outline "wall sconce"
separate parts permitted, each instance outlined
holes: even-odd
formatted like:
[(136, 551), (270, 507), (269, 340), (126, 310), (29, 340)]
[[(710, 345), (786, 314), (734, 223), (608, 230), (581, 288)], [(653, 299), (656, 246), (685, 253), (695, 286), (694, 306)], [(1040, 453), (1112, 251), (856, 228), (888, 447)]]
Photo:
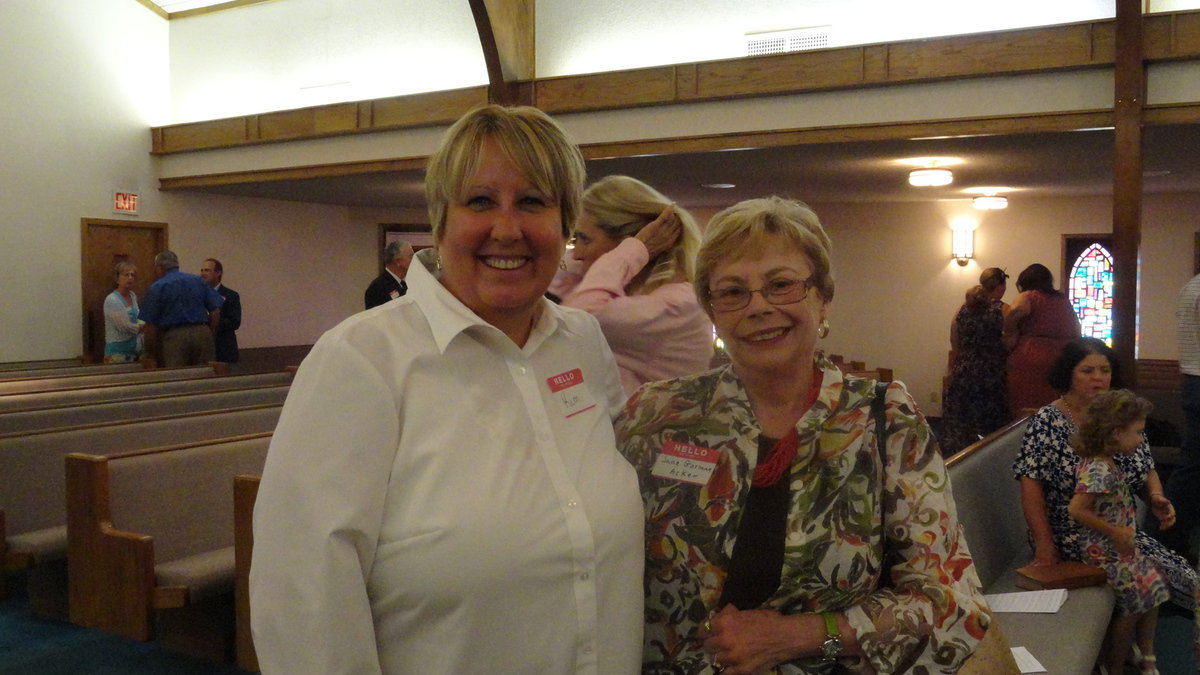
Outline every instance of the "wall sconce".
[(957, 227), (952, 230), (952, 258), (956, 261), (959, 266), (966, 266), (974, 256), (974, 229), (967, 227)]

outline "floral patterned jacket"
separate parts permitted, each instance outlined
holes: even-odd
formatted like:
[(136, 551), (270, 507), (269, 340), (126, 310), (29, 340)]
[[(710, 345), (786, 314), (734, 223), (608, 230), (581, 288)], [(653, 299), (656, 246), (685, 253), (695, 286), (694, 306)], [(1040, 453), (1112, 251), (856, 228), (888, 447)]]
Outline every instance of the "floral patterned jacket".
[[(818, 399), (796, 424), (801, 443), (790, 471), (791, 511), (788, 518), (781, 586), (764, 606), (786, 613), (845, 611), (866, 656), (840, 659), (838, 672), (918, 673), (955, 672), (986, 631), (991, 619), (959, 524), (944, 465), (928, 424), (901, 383), (891, 383), (886, 395), (887, 477), (882, 481), (871, 410), (875, 381), (845, 376), (821, 354), (817, 355), (822, 381)], [(711, 666), (695, 637), (700, 623), (715, 609), (720, 598), (757, 455), (760, 432), (742, 384), (729, 366), (703, 374), (644, 385), (628, 402), (616, 424), (618, 445), (637, 470), (646, 512), (646, 629), (643, 659), (645, 673), (711, 673)], [(684, 472), (690, 481), (660, 477), (679, 464), (679, 447), (709, 457), (710, 473)], [(785, 664), (779, 672), (832, 672), (832, 667), (812, 657)]]

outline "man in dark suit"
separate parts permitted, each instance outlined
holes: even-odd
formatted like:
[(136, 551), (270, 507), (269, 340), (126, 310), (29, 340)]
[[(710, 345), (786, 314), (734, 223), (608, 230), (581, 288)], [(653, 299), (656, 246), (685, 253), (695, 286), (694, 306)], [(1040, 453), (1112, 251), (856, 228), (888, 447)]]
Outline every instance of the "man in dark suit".
[(369, 309), (404, 295), (407, 289), (404, 278), (413, 259), (414, 251), (413, 246), (402, 240), (394, 240), (385, 247), (383, 255), (384, 272), (371, 282), (364, 294), (364, 301), (365, 309)]
[(200, 272), (201, 277), (225, 300), (221, 306), (219, 323), (215, 335), (216, 361), (233, 364), (239, 362), (239, 354), (236, 334), (236, 330), (240, 328), (241, 316), (240, 296), (237, 292), (222, 285), (223, 269), (222, 263), (218, 259), (210, 258), (205, 260)]

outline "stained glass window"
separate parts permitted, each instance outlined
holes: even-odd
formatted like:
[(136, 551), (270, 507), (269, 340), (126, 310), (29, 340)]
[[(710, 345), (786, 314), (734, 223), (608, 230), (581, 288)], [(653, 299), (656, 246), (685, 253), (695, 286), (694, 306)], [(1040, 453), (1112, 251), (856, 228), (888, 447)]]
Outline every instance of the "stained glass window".
[(1068, 296), (1080, 320), (1083, 336), (1099, 338), (1112, 347), (1113, 315), (1113, 258), (1110, 252), (1098, 243), (1093, 243), (1085, 249), (1075, 261), (1071, 270), (1068, 291)]

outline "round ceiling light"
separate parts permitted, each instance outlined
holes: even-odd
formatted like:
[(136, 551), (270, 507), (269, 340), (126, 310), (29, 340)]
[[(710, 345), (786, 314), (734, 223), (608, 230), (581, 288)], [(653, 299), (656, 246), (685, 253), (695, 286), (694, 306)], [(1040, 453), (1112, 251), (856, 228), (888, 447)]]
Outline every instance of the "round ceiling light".
[(1008, 208), (1008, 200), (1006, 196), (988, 195), (977, 196), (972, 199), (972, 204), (974, 208), (982, 210), (996, 210)]
[(923, 168), (911, 171), (909, 175), (909, 181), (910, 185), (920, 187), (935, 187), (947, 185), (953, 182), (953, 174), (950, 170), (942, 168)]

